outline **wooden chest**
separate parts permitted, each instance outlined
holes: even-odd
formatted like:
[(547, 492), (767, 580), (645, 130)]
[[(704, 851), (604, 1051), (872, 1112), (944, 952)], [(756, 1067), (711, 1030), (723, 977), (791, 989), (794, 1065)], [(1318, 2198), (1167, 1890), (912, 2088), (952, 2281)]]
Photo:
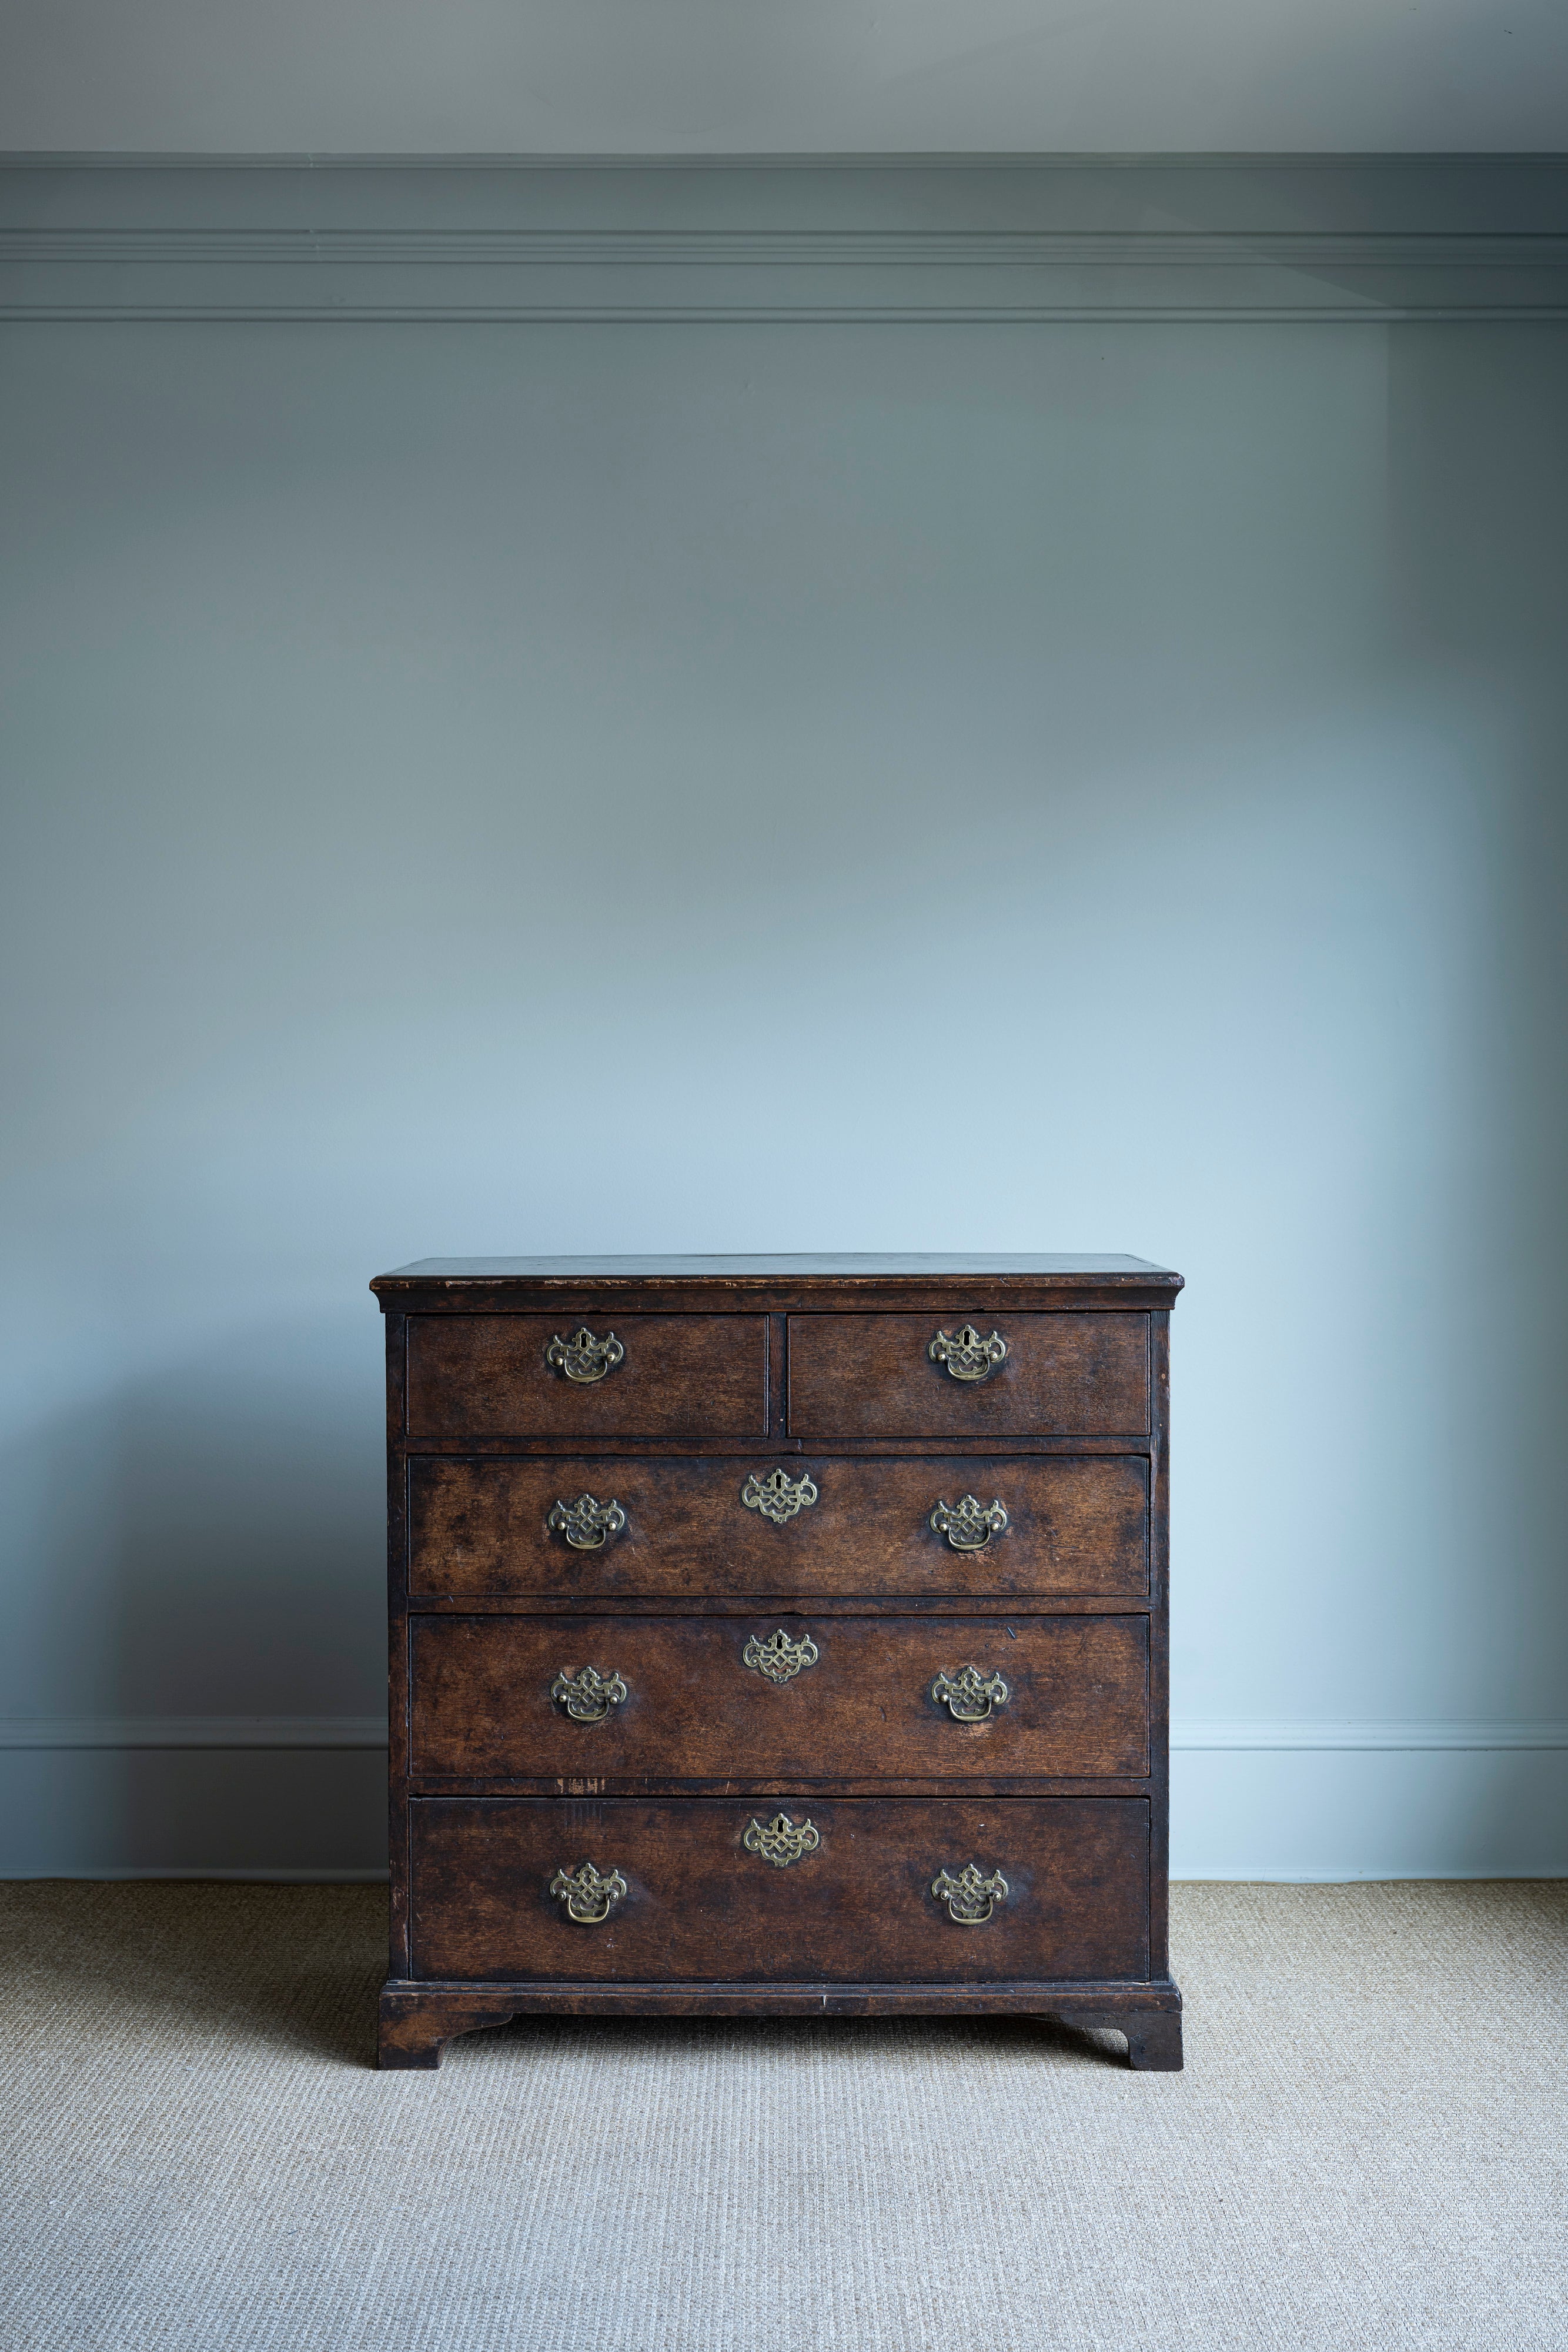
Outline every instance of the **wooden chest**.
[(434, 2067), (449, 2037), (528, 2011), (736, 2013), (1033, 2012), (1124, 2030), (1134, 2067), (1180, 2066), (1180, 1998), (1166, 1964), (1166, 1377), (1168, 1314), (1181, 1277), (1131, 1257), (850, 1257), (423, 1261), (373, 1282), (387, 1320), (390, 1495), (392, 1959), (382, 2004), (381, 2063)]

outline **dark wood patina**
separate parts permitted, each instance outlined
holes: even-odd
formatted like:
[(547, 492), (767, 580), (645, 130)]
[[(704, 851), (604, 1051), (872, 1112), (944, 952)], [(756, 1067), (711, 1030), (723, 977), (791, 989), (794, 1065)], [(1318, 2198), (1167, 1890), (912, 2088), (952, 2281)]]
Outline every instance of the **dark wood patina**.
[(392, 1950), (382, 2001), (382, 2064), (433, 2067), (451, 2036), (523, 2013), (1036, 2013), (1124, 2032), (1134, 2067), (1180, 2066), (1180, 2001), (1166, 1954), (1166, 1327), (1180, 1276), (1131, 1257), (423, 1260), (373, 1283), (388, 1322)]

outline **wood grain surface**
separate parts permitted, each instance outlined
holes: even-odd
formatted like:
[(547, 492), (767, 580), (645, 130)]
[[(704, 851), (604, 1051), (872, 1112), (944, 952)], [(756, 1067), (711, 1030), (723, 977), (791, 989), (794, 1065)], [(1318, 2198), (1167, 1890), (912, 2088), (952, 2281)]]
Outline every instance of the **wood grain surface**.
[[(1076, 2008), (1125, 2024), (1135, 2066), (1179, 2064), (1179, 1998), (1166, 1968), (1166, 1322), (1179, 1276), (1135, 1259), (827, 1259), (423, 1261), (378, 1283), (387, 1311), (392, 1738), (392, 1965), (383, 2004), (384, 2063), (429, 2066), (449, 2035), (526, 2007), (705, 2013)], [(1006, 1358), (983, 1382), (959, 1382), (928, 1355), (932, 1337), (970, 1322), (1008, 1340)], [(571, 1921), (549, 1884), (585, 1860), (622, 1875), (627, 1891), (600, 1924)], [(971, 1863), (1008, 1882), (992, 1918), (963, 1926), (931, 1894), (932, 1878)], [(625, 1360), (600, 1382), (573, 1384), (546, 1357), (581, 1323), (621, 1339)], [(1008, 1512), (1009, 1528), (973, 1551), (952, 1547), (930, 1516), (970, 1494)], [(575, 1549), (549, 1517), (584, 1494), (619, 1504), (626, 1523), (597, 1549)], [(552, 1686), (586, 1667), (622, 1678), (624, 1696), (598, 1723), (574, 1721)], [(968, 1666), (1008, 1685), (988, 1720), (957, 1720), (932, 1685)], [(778, 1811), (815, 1825), (817, 1845), (781, 1868), (743, 1842)], [(779, 1471), (816, 1493), (779, 1526), (742, 1502), (747, 1478)], [(745, 1654), (778, 1633), (813, 1647), (800, 1672), (776, 1685)]]
[[(771, 1807), (706, 1800), (564, 1801), (538, 1799), (417, 1798), (411, 1806), (414, 1977), (459, 1981), (501, 1979), (777, 1980), (799, 1979), (891, 1981), (1147, 1979), (1148, 1805), (1139, 1799), (944, 1801), (917, 1805), (893, 1801), (804, 1798)], [(549, 1890), (552, 1878), (586, 1860), (624, 1877), (628, 1892), (601, 1925), (576, 1925)], [(1005, 1877), (1009, 1894), (985, 1925), (957, 1926), (930, 1890), (936, 1873), (970, 1864)], [(819, 1830), (820, 1849), (782, 1868), (743, 1848), (748, 1822), (780, 1808)]]
[[(806, 1439), (916, 1436), (949, 1438), (966, 1444), (983, 1444), (986, 1436), (1140, 1434), (1149, 1428), (1148, 1318), (1135, 1314), (1013, 1312), (1002, 1307), (992, 1310), (962, 1296), (925, 1314), (791, 1315), (788, 1324), (789, 1429)], [(994, 1328), (1008, 1345), (1008, 1356), (985, 1381), (956, 1380), (927, 1352), (939, 1328), (951, 1334), (967, 1322), (988, 1337)]]
[[(1140, 1777), (1148, 1771), (1148, 1627), (1146, 1616), (895, 1619), (557, 1617), (439, 1615), (412, 1620), (413, 1712), (410, 1769), (415, 1779), (528, 1781), (550, 1789), (585, 1776), (637, 1788), (764, 1782), (773, 1786), (1066, 1777)], [(628, 1696), (600, 1722), (575, 1722), (550, 1693), (553, 1682), (589, 1664), (624, 1682)], [(981, 1722), (957, 1722), (931, 1685), (967, 1665), (1006, 1684), (1007, 1699)], [(779, 1685), (746, 1663), (747, 1648), (781, 1629), (815, 1648), (816, 1659)]]
[[(625, 1351), (623, 1360), (596, 1383), (575, 1383), (546, 1361), (552, 1339), (570, 1337), (580, 1318), (565, 1309), (559, 1315), (415, 1316), (409, 1318), (407, 1403), (409, 1433), (416, 1436), (539, 1434), (566, 1436), (761, 1435), (767, 1431), (766, 1318), (760, 1316), (617, 1316), (613, 1328)], [(591, 1327), (603, 1339), (611, 1327), (601, 1319)]]
[[(1148, 1460), (1134, 1455), (876, 1458), (781, 1457), (790, 1477), (810, 1476), (819, 1501), (777, 1527), (740, 1502), (747, 1472), (773, 1466), (764, 1452), (754, 1458), (413, 1458), (409, 1465), (409, 1588), (415, 1596), (768, 1594), (1000, 1595), (1132, 1595), (1148, 1591)], [(977, 1551), (957, 1551), (928, 1522), (937, 1501), (956, 1505), (967, 1493), (1004, 1503), (1011, 1526)], [(577, 1551), (547, 1524), (553, 1506), (586, 1493), (622, 1504), (628, 1524), (597, 1550)]]

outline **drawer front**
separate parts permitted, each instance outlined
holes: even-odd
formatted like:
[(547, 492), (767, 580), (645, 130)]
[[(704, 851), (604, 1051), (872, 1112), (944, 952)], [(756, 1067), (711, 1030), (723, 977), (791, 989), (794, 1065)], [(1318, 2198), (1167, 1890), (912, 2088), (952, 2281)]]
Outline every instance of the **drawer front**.
[(418, 1799), (411, 1806), (414, 1975), (439, 1979), (1070, 1982), (1148, 1976), (1149, 1805), (1143, 1800), (877, 1801), (796, 1798), (747, 1802), (628, 1799), (591, 1804), (540, 1799)]
[(637, 1786), (852, 1784), (1147, 1775), (1149, 1732), (1147, 1618), (1140, 1615), (996, 1619), (442, 1616), (413, 1620), (411, 1772), (418, 1778), (579, 1786), (584, 1779)]
[(552, 1317), (528, 1315), (419, 1316), (410, 1318), (407, 1373), (408, 1429), (417, 1436), (641, 1436), (761, 1434), (767, 1428), (766, 1321), (759, 1316), (594, 1315), (590, 1325), (576, 1312)]
[[(409, 1465), (410, 1591), (417, 1596), (668, 1595), (1134, 1596), (1148, 1591), (1148, 1462), (1144, 1456), (778, 1459), (663, 1460), (577, 1456), (527, 1459), (414, 1458)], [(768, 1516), (765, 1489), (742, 1501), (748, 1478), (780, 1467), (790, 1482), (809, 1481), (816, 1500), (783, 1494)], [(999, 1533), (987, 1516), (998, 1502), (1007, 1518)], [(980, 1507), (980, 1520), (963, 1507), (969, 1497)]]
[[(1142, 1434), (1150, 1428), (1147, 1317), (1115, 1313), (985, 1313), (961, 1304), (939, 1314), (795, 1315), (789, 1321), (789, 1427), (801, 1437), (947, 1436), (969, 1444), (998, 1436)], [(992, 1337), (1007, 1351), (993, 1361)]]

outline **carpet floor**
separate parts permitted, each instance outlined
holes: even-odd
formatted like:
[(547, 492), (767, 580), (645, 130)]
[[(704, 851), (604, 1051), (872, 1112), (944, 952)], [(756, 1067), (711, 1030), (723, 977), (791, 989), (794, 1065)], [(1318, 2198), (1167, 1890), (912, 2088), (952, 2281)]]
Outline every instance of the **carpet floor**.
[(1377, 2347), (1566, 2352), (1568, 2321), (1568, 1885), (1186, 1885), (1174, 1889), (1176, 1965), (1187, 2000), (1187, 2072), (1132, 2075), (1114, 2040), (1031, 2022), (526, 2021), (455, 2042), (438, 2075), (370, 2071), (384, 1896), (362, 1887), (50, 1883), (0, 1885), (5, 1954), (0, 2343), (19, 2352), (1354, 2352)]

